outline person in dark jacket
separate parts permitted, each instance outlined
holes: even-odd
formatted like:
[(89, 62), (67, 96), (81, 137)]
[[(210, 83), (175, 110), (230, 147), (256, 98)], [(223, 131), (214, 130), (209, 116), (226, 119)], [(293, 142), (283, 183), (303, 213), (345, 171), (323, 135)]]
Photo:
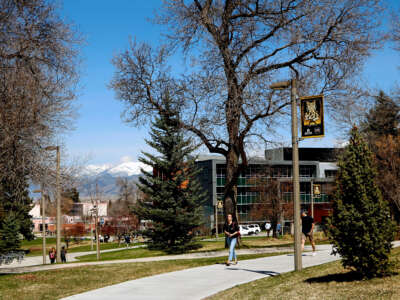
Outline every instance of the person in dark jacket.
[(66, 263), (66, 257), (67, 249), (66, 251), (65, 246), (62, 246), (61, 253), (61, 261), (62, 263)]
[(228, 214), (226, 222), (225, 222), (223, 230), (226, 236), (228, 245), (229, 247), (229, 256), (226, 265), (229, 266), (232, 262), (234, 259), (234, 264), (237, 264), (237, 259), (235, 251), (235, 247), (237, 242), (237, 239), (240, 233), (238, 223), (232, 220), (232, 214)]

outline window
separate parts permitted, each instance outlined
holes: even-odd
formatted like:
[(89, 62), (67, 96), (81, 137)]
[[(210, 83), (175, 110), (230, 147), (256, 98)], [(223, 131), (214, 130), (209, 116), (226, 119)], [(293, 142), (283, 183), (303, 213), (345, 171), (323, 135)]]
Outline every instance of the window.
[(325, 177), (328, 178), (335, 178), (337, 174), (337, 170), (325, 170)]
[(313, 166), (300, 166), (299, 170), (300, 172), (300, 177), (314, 177), (315, 169), (315, 167)]

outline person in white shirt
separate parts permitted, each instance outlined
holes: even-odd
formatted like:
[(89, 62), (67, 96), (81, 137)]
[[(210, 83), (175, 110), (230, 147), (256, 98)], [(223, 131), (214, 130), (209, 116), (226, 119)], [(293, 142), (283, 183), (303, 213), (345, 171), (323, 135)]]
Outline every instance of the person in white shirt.
[(272, 223), (268, 222), (265, 224), (265, 228), (267, 232), (267, 237), (271, 236), (270, 235), (271, 228), (271, 224)]

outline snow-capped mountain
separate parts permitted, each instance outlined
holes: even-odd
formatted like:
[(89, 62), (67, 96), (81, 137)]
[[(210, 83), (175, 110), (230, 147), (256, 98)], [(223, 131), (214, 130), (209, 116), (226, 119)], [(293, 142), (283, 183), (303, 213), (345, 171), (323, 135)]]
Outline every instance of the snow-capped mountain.
[(127, 178), (133, 181), (137, 181), (141, 174), (141, 169), (148, 171), (152, 171), (152, 168), (140, 162), (129, 161), (125, 161), (116, 165), (108, 164), (96, 165), (92, 164), (87, 166), (81, 173), (82, 176), (81, 185), (78, 189), (82, 198), (86, 197), (90, 194), (89, 190), (97, 183), (98, 187), (104, 196), (111, 198), (115, 197), (118, 192), (118, 188), (116, 184), (116, 181), (118, 177)]
[(113, 166), (110, 164), (96, 165), (90, 164), (92, 165), (87, 165), (84, 169), (81, 174), (84, 176), (94, 176), (99, 174), (104, 171), (105, 171)]
[(141, 175), (141, 169), (144, 169), (146, 171), (151, 171), (151, 167), (140, 162), (128, 161), (130, 162), (123, 162), (117, 165), (108, 164), (96, 165), (88, 165), (82, 172), (82, 176), (97, 176), (103, 173), (107, 173), (115, 177), (128, 177), (134, 175)]
[(128, 176), (137, 175), (141, 174), (141, 169), (143, 169), (146, 171), (151, 171), (152, 168), (140, 162), (125, 162), (118, 165), (107, 170), (108, 173), (114, 176)]

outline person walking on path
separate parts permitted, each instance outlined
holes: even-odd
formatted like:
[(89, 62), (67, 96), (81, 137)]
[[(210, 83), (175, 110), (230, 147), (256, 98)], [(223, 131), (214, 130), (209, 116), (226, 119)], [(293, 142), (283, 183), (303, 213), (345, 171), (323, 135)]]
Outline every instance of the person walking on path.
[(312, 246), (313, 254), (311, 255), (315, 256), (316, 254), (315, 249), (316, 251), (315, 243), (313, 237), (314, 223), (314, 219), (310, 216), (308, 216), (306, 211), (303, 211), (302, 214), (302, 252), (304, 249), (305, 242), (307, 238), (309, 239)]
[(281, 230), (281, 225), (279, 222), (276, 227), (277, 237), (280, 237), (282, 235)]
[(49, 256), (51, 264), (55, 263), (56, 257), (56, 251), (54, 247), (52, 248), (51, 249), (49, 253)]
[(265, 227), (265, 228), (267, 232), (267, 237), (271, 236), (270, 235), (271, 227), (272, 227), (270, 222), (266, 222)]
[(62, 246), (61, 253), (61, 261), (62, 263), (66, 263), (66, 259), (67, 249), (66, 251), (65, 246)]
[(125, 237), (126, 247), (130, 247), (130, 235), (126, 234)]
[(229, 249), (229, 256), (227, 261), (226, 264), (228, 267), (232, 262), (234, 258), (234, 264), (237, 264), (237, 259), (235, 251), (235, 247), (237, 242), (237, 239), (240, 233), (238, 223), (232, 220), (232, 214), (228, 214), (226, 222), (225, 222), (223, 230), (227, 238), (227, 242)]

